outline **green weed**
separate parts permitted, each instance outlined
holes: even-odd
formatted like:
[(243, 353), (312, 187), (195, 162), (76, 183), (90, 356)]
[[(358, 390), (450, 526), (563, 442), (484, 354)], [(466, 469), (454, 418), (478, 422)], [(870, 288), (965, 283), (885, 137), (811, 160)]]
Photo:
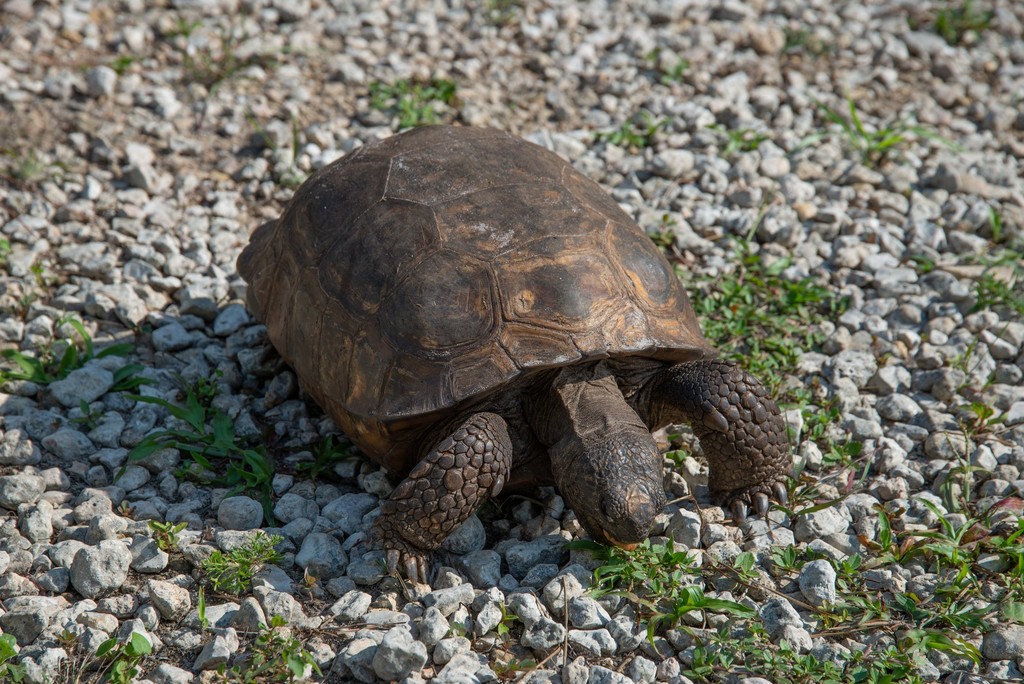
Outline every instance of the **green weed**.
[(989, 226), (992, 242), (997, 243), (1001, 242), (1003, 236), (1002, 234), (1003, 224), (1002, 215), (994, 207), (989, 206), (988, 210)]
[(571, 547), (591, 551), (603, 564), (594, 571), (594, 592), (599, 595), (615, 592), (624, 592), (640, 596), (649, 595), (658, 597), (669, 596), (691, 583), (699, 571), (692, 557), (684, 551), (677, 551), (665, 544), (653, 545), (646, 539), (633, 551), (627, 551), (614, 547), (609, 547), (592, 542), (574, 542)]
[(282, 555), (273, 548), (283, 540), (283, 536), (269, 535), (259, 532), (247, 544), (225, 553), (219, 550), (214, 552), (202, 563), (202, 567), (213, 590), (225, 592), (234, 595), (240, 595), (251, 588), (252, 580), (264, 565), (276, 563), (282, 559)]
[(638, 605), (647, 619), (648, 634), (652, 636), (657, 629), (674, 627), (688, 612), (703, 611), (728, 613), (736, 617), (749, 618), (755, 614), (752, 610), (736, 602), (706, 596), (701, 587), (693, 583), (700, 571), (692, 557), (685, 551), (676, 551), (671, 544), (651, 544), (650, 540), (646, 540), (632, 552), (587, 541), (571, 542), (570, 548), (589, 550), (604, 564), (594, 570), (594, 585), (590, 591), (596, 596), (612, 593), (622, 595)]
[(669, 460), (672, 465), (674, 470), (680, 469), (685, 461), (693, 457), (688, 449), (672, 449), (664, 453), (664, 457)]
[(70, 422), (80, 425), (85, 431), (90, 431), (99, 425), (99, 422), (102, 417), (101, 413), (93, 411), (91, 406), (84, 400), (79, 400), (79, 411), (81, 415), (70, 418)]
[(508, 610), (503, 602), (499, 604), (499, 606), (501, 613), (501, 620), (495, 629), (498, 636), (504, 640), (509, 637), (513, 623), (519, 620), (518, 616)]
[(33, 148), (26, 152), (7, 149), (0, 149), (0, 155), (7, 157), (10, 161), (3, 166), (2, 175), (19, 182), (24, 185), (32, 185), (45, 179), (53, 173), (67, 167), (62, 163), (51, 163), (42, 157)]
[(719, 124), (715, 124), (707, 127), (720, 135), (727, 142), (719, 154), (723, 157), (730, 157), (740, 152), (747, 152), (756, 151), (762, 142), (769, 140), (770, 136), (765, 133), (745, 128), (730, 130)]
[(96, 658), (108, 661), (104, 671), (107, 684), (132, 684), (141, 673), (140, 665), (144, 657), (152, 653), (152, 645), (147, 637), (134, 631), (129, 640), (122, 643), (115, 637), (104, 641), (96, 651)]
[(767, 266), (758, 254), (752, 252), (748, 238), (738, 241), (737, 255), (738, 269), (729, 277), (710, 278), (690, 283), (690, 298), (703, 325), (705, 336), (717, 348), (724, 350), (723, 356), (738, 363), (757, 376), (775, 393), (783, 383), (782, 374), (794, 368), (801, 354), (820, 347), (826, 336), (816, 331), (817, 323), (828, 318), (834, 320), (842, 313), (846, 303), (835, 298), (831, 291), (809, 279), (793, 281), (782, 278), (781, 273), (792, 263), (789, 258), (780, 259)]
[(645, 232), (655, 245), (669, 258), (678, 258), (679, 254), (676, 244), (676, 237), (673, 231), (673, 227), (677, 222), (670, 214), (664, 213), (656, 225), (645, 228)]
[(46, 289), (51, 285), (53, 281), (47, 277), (44, 266), (41, 262), (37, 261), (30, 266), (30, 271), (33, 275), (37, 287), (41, 289)]
[(4, 237), (0, 237), (0, 267), (6, 267), (8, 257), (12, 251), (10, 241)]
[(296, 467), (296, 473), (315, 481), (328, 473), (333, 472), (335, 466), (339, 463), (355, 457), (351, 445), (345, 445), (337, 444), (333, 435), (328, 435), (312, 448), (313, 460), (298, 463)]
[(823, 461), (825, 465), (829, 467), (838, 466), (848, 466), (855, 462), (857, 458), (861, 455), (863, 448), (862, 443), (857, 441), (846, 441), (841, 443), (829, 442), (827, 450), (823, 454)]
[(955, 46), (965, 42), (974, 42), (979, 34), (988, 28), (994, 15), (994, 11), (977, 9), (972, 0), (961, 0), (960, 5), (951, 5), (942, 9), (937, 12), (932, 28), (940, 36), (951, 46)]
[(197, 592), (197, 614), (200, 624), (203, 629), (208, 629), (210, 626), (210, 622), (207, 616), (206, 610), (207, 606), (205, 596), (205, 587), (200, 586)]
[[(818, 107), (827, 121), (837, 126), (848, 147), (852, 149), (866, 166), (878, 166), (893, 153), (906, 146), (915, 137), (939, 142), (951, 149), (959, 149), (953, 143), (943, 138), (931, 129), (921, 125), (914, 125), (905, 120), (900, 121), (881, 128), (868, 129), (863, 124), (854, 102), (851, 98), (847, 98), (848, 112), (845, 116), (824, 104), (819, 102)], [(823, 136), (812, 136), (807, 142)]]
[(523, 4), (523, 0), (486, 0), (485, 5), (485, 11), (487, 19), (490, 23), (496, 26), (505, 26), (513, 23), (522, 9)]
[(773, 564), (777, 571), (791, 573), (798, 572), (803, 566), (800, 551), (791, 544), (784, 547), (776, 546), (772, 548), (771, 552)]
[(616, 129), (595, 133), (595, 140), (607, 142), (617, 146), (638, 149), (649, 147), (653, 144), (656, 133), (667, 124), (667, 119), (655, 119), (648, 111), (642, 111), (637, 115), (626, 120)]
[[(297, 118), (293, 114), (291, 119), (290, 160), (288, 167), (282, 171), (275, 167), (275, 174), (279, 183), (285, 187), (292, 188), (298, 187), (307, 177), (307, 173), (297, 166), (297, 162), (301, 145), (301, 134)], [(279, 147), (274, 136), (269, 134), (254, 112), (250, 109), (245, 116), (264, 147), (275, 152)]]
[(284, 618), (275, 614), (271, 619), (269, 625), (262, 625), (259, 634), (249, 648), (243, 663), (234, 665), (230, 670), (221, 670), (213, 681), (234, 684), (261, 684), (267, 682), (290, 682), (305, 681), (311, 673), (322, 674), (313, 657), (293, 635)]
[(660, 81), (663, 85), (669, 85), (675, 82), (681, 82), (685, 73), (689, 70), (691, 63), (685, 59), (679, 59), (673, 66), (663, 72)]
[[(939, 650), (980, 664), (980, 653), (970, 639), (987, 629), (996, 610), (1009, 619), (1024, 618), (1020, 580), (1024, 575), (1024, 546), (1020, 542), (1024, 527), (1020, 519), (996, 532), (988, 517), (969, 517), (962, 525), (955, 525), (930, 501), (922, 498), (921, 503), (931, 510), (938, 522), (935, 530), (909, 530), (899, 533), (893, 530), (889, 511), (879, 506), (879, 531), (875, 541), (862, 538), (861, 542), (874, 554), (863, 564), (869, 567), (886, 567), (892, 564), (923, 563), (928, 571), (944, 578), (933, 596), (923, 598), (904, 592), (879, 593), (876, 588), (865, 587), (858, 573), (862, 563), (860, 557), (852, 557), (837, 565), (839, 597), (835, 604), (821, 609), (820, 615), (826, 628), (842, 632), (846, 627), (874, 620), (885, 622), (902, 631), (898, 644), (900, 652), (917, 655)], [(977, 566), (982, 553), (1000, 555), (1008, 570), (997, 574)], [(990, 588), (985, 588), (979, 577), (1004, 585), (1005, 593), (992, 595)]]
[(969, 412), (970, 417), (964, 424), (964, 429), (972, 439), (979, 435), (989, 431), (994, 427), (1003, 422), (1004, 418), (995, 408), (987, 404), (975, 401), (970, 403), (967, 408)]
[(246, 491), (254, 491), (261, 499), (267, 519), (272, 521), (271, 482), (274, 472), (272, 461), (262, 446), (248, 447), (242, 444), (236, 436), (231, 418), (222, 410), (204, 406), (195, 388), (186, 388), (184, 406), (177, 405), (158, 397), (133, 395), (134, 400), (161, 406), (184, 426), (151, 432), (129, 452), (128, 463), (145, 459), (157, 450), (173, 447), (187, 455), (192, 463), (180, 474), (193, 477), (204, 483), (228, 488), (228, 497)]
[(175, 38), (179, 37), (188, 38), (199, 28), (202, 26), (202, 21), (197, 19), (189, 19), (179, 16), (176, 20), (174, 27), (165, 34), (165, 38)]
[(201, 407), (208, 410), (212, 408), (212, 404), (219, 392), (218, 382), (223, 375), (223, 371), (217, 370), (210, 376), (202, 375), (188, 381), (178, 373), (173, 376), (176, 384), (186, 396), (191, 394), (195, 396), (196, 400)]
[(919, 254), (915, 254), (907, 257), (919, 274), (923, 275), (932, 272), (936, 267), (936, 263), (933, 258), (927, 255)]
[(801, 654), (784, 640), (774, 646), (761, 625), (751, 623), (743, 636), (734, 636), (729, 627), (723, 627), (709, 638), (697, 638), (698, 644), (693, 650), (692, 661), (682, 673), (694, 681), (721, 683), (752, 677), (764, 677), (777, 684), (838, 684), (842, 682), (870, 682), (874, 683), (907, 682), (919, 683), (921, 679), (916, 674), (919, 655), (900, 651), (894, 647), (876, 651), (847, 650), (838, 652), (838, 662), (820, 659), (811, 654)]
[[(1004, 307), (1019, 317), (1024, 318), (1024, 293), (1019, 286), (1012, 286), (988, 273), (984, 273), (974, 282), (976, 303), (974, 310), (992, 309), (996, 307)], [(1024, 269), (1020, 269), (1017, 279), (1024, 283)]]
[(803, 430), (804, 438), (819, 444), (825, 439), (830, 427), (838, 423), (841, 413), (835, 400), (827, 401), (823, 406), (807, 406), (802, 409), (802, 415), (804, 423)]
[(190, 42), (191, 35), (203, 25), (199, 20), (190, 21), (180, 18), (177, 27), (163, 36), (166, 40), (173, 40), (180, 51), (184, 82), (188, 84), (197, 83), (209, 90), (214, 90), (223, 82), (251, 66), (271, 67), (277, 62), (270, 55), (256, 54), (239, 56), (239, 47), (249, 36), (239, 34), (234, 24), (219, 27), (215, 38), (197, 45)]
[(424, 125), (438, 123), (440, 118), (435, 108), (440, 105), (446, 108), (453, 107), (456, 99), (456, 84), (449, 80), (433, 78), (427, 83), (420, 83), (404, 79), (399, 80), (392, 84), (387, 84), (379, 81), (370, 84), (371, 107), (398, 117), (398, 130)]
[(138, 57), (131, 55), (120, 55), (111, 62), (109, 66), (120, 76), (125, 75), (130, 69), (132, 65), (139, 61)]
[[(54, 324), (54, 333), (66, 324), (78, 334), (79, 342), (67, 336), (43, 346), (37, 357), (18, 350), (0, 350), (0, 356), (13, 364), (14, 368), (0, 370), (0, 383), (15, 380), (27, 381), (45, 385), (64, 378), (73, 371), (83, 367), (89, 360), (129, 354), (135, 348), (129, 343), (118, 343), (96, 351), (91, 337), (80, 320), (72, 317), (63, 317)], [(129, 379), (136, 371), (136, 364), (129, 364), (126, 368), (131, 368), (115, 378), (115, 390), (131, 383)], [(148, 381), (138, 378), (139, 383), (143, 384)], [(57, 351), (57, 347), (64, 347), (62, 352)]]
[(784, 29), (785, 40), (783, 50), (783, 54), (794, 54), (804, 52), (812, 56), (819, 57), (831, 53), (834, 49), (819, 37), (811, 28), (805, 26), (798, 28), (788, 28)]
[(513, 657), (508, 657), (510, 658), (497, 660), (492, 666), (495, 673), (502, 680), (514, 680), (517, 673), (524, 673), (536, 669), (538, 666), (536, 661), (531, 658), (517, 659)]
[(690, 60), (680, 58), (671, 66), (667, 68), (660, 67), (661, 47), (657, 47), (646, 54), (646, 59), (652, 62), (655, 66), (658, 72), (658, 81), (663, 85), (667, 86), (677, 82), (681, 82), (685, 74), (691, 66)]
[(25, 671), (23, 666), (12, 661), (18, 655), (18, 651), (16, 639), (13, 634), (2, 634), (0, 637), (0, 681), (5, 682), (12, 682), (16, 684), (24, 681)]
[(158, 547), (162, 550), (166, 552), (177, 550), (179, 543), (179, 539), (178, 535), (187, 528), (187, 523), (162, 522), (154, 520), (149, 520), (148, 526)]

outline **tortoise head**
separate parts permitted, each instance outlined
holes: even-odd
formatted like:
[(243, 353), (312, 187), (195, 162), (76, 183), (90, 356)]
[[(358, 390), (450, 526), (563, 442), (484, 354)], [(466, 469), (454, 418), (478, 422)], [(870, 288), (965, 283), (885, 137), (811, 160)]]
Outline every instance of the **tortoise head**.
[(649, 535), (654, 519), (666, 505), (662, 475), (662, 459), (650, 434), (626, 432), (592, 444), (567, 463), (553, 464), (560, 491), (566, 498), (586, 531), (597, 541), (630, 550)]

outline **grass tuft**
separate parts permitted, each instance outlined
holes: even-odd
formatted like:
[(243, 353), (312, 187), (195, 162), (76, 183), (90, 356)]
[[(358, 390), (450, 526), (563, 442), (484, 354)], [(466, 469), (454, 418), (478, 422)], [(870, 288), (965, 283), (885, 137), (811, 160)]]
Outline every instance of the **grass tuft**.
[(994, 16), (994, 12), (990, 10), (981, 10), (977, 8), (972, 0), (962, 0), (959, 5), (952, 4), (938, 11), (931, 28), (950, 45), (955, 46), (976, 41), (980, 33), (988, 29)]
[(674, 543), (654, 544), (647, 539), (632, 552), (605, 546), (589, 541), (571, 542), (570, 548), (590, 551), (604, 563), (594, 571), (594, 586), (590, 592), (596, 596), (615, 594), (623, 596), (638, 606), (642, 620), (647, 622), (648, 637), (652, 637), (656, 631), (676, 627), (686, 614), (696, 611), (724, 613), (741, 618), (754, 617), (754, 610), (733, 601), (708, 596), (697, 582), (701, 572), (689, 552), (675, 549)]
[(282, 541), (283, 537), (259, 532), (246, 544), (226, 553), (219, 550), (214, 552), (202, 563), (202, 567), (213, 590), (225, 592), (234, 595), (240, 595), (251, 589), (253, 579), (265, 565), (279, 562), (283, 557), (274, 547)]
[[(880, 128), (867, 128), (863, 123), (855, 103), (851, 98), (847, 98), (848, 113), (844, 115), (822, 103), (817, 103), (819, 109), (827, 121), (837, 127), (848, 147), (858, 155), (862, 163), (870, 167), (878, 167), (892, 155), (907, 146), (913, 139), (918, 138), (936, 141), (953, 150), (959, 149), (956, 145), (926, 126), (911, 124), (905, 119)], [(805, 140), (805, 144), (824, 137), (824, 135), (817, 135)]]
[[(91, 360), (115, 356), (125, 356), (135, 349), (130, 343), (118, 343), (96, 351), (91, 337), (80, 320), (73, 317), (63, 317), (54, 324), (54, 332), (66, 324), (78, 334), (78, 340), (68, 337), (56, 339), (40, 349), (38, 356), (15, 350), (0, 350), (0, 355), (14, 367), (4, 369), (0, 367), (0, 383), (15, 380), (26, 381), (44, 385), (63, 379), (71, 372), (80, 368)], [(115, 383), (110, 391), (122, 391), (153, 382), (135, 375), (144, 368), (139, 364), (127, 364), (114, 374)]]
[(730, 157), (740, 152), (749, 152), (756, 151), (763, 142), (771, 138), (765, 133), (746, 128), (730, 130), (719, 124), (715, 124), (707, 127), (720, 135), (727, 142), (719, 155), (723, 157)]
[(817, 324), (827, 319), (834, 320), (845, 308), (845, 302), (836, 298), (830, 290), (809, 278), (798, 281), (787, 280), (780, 275), (792, 262), (786, 257), (767, 265), (759, 254), (753, 252), (748, 238), (737, 241), (737, 270), (729, 277), (710, 278), (690, 283), (690, 298), (701, 321), (706, 338), (723, 352), (724, 357), (735, 361), (759, 378), (776, 394), (782, 385), (785, 373), (793, 369), (803, 352), (819, 348), (826, 336), (817, 330)]
[(617, 129), (595, 133), (595, 140), (604, 141), (617, 146), (638, 149), (649, 147), (653, 144), (657, 132), (667, 124), (667, 119), (656, 119), (647, 111), (642, 111), (637, 115), (632, 117), (623, 122)]
[(453, 108), (456, 102), (456, 84), (450, 80), (434, 78), (426, 83), (419, 83), (405, 78), (390, 84), (378, 81), (370, 84), (371, 107), (398, 117), (398, 130), (424, 125), (439, 123), (438, 107)]
[(159, 397), (134, 395), (133, 400), (161, 406), (180, 422), (181, 426), (152, 432), (142, 439), (128, 454), (128, 463), (137, 462), (164, 448), (174, 448), (187, 455), (191, 464), (182, 469), (178, 476), (193, 477), (204, 483), (229, 488), (228, 496), (250, 491), (255, 493), (261, 500), (267, 520), (272, 520), (271, 482), (274, 474), (273, 462), (261, 445), (247, 446), (236, 436), (232, 419), (222, 410), (212, 407), (212, 397), (205, 388), (209, 381), (204, 380), (184, 387), (184, 405), (177, 405)]

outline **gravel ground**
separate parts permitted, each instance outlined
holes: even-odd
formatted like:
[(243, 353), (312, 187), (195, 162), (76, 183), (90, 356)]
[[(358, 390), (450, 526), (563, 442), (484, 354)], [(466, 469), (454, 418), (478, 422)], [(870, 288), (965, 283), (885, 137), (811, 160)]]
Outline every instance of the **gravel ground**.
[[(117, 663), (133, 665), (130, 637), (153, 649), (138, 665), (139, 682), (275, 681), (272, 670), (242, 678), (264, 656), (319, 681), (468, 682), (520, 678), (535, 682), (770, 681), (879, 681), (1020, 681), (1024, 663), (1024, 523), (1024, 172), (1024, 5), (1013, 0), (954, 2), (739, 0), (538, 1), (190, 0), (5, 0), (0, 11), (0, 346), (22, 356), (7, 358), (0, 402), (0, 628), (16, 642), (14, 657), (0, 647), (0, 682), (16, 662), (28, 682), (93, 681), (110, 661), (88, 655), (111, 636), (120, 641)], [(699, 461), (679, 456), (692, 442), (685, 430), (664, 434), (670, 503), (633, 565), (563, 543), (579, 537), (579, 523), (554, 490), (485, 507), (438, 555), (430, 588), (382, 577), (378, 556), (365, 553), (365, 533), (394, 483), (354, 451), (268, 348), (264, 329), (248, 315), (234, 261), (254, 227), (275, 216), (307, 173), (406, 124), (430, 120), (504, 128), (553, 149), (611, 192), (678, 264), (711, 340), (767, 375), (794, 428), (792, 507), (736, 527), (709, 501)], [(280, 536), (280, 556), (240, 592), (214, 580), (216, 563), (258, 545), (260, 530)], [(151, 521), (184, 523), (163, 550)], [(274, 614), (286, 623), (255, 636)]]

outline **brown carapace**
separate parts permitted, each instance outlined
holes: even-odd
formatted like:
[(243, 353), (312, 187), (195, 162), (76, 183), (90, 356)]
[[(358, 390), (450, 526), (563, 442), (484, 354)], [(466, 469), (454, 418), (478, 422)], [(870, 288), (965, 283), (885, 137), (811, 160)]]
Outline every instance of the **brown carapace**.
[(511, 135), (491, 129), (435, 126), (418, 128), (359, 149), (312, 175), (297, 191), (281, 218), (258, 227), (237, 265), (248, 286), (248, 306), (267, 327), (269, 338), (308, 392), (367, 455), (403, 480), (384, 504), (375, 532), (391, 563), (413, 579), (426, 579), (426, 557), (488, 497), (513, 489), (555, 484), (593, 538), (628, 547), (644, 538), (664, 504), (662, 461), (650, 432), (671, 422), (691, 422), (710, 464), (710, 487), (741, 518), (750, 504), (763, 513), (770, 497), (783, 498), (789, 450), (783, 418), (761, 384), (732, 363), (715, 360), (681, 284), (661, 252), (601, 188), (555, 154)]

